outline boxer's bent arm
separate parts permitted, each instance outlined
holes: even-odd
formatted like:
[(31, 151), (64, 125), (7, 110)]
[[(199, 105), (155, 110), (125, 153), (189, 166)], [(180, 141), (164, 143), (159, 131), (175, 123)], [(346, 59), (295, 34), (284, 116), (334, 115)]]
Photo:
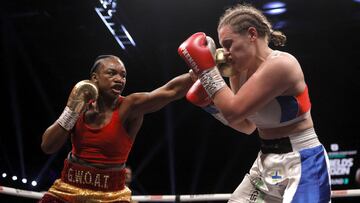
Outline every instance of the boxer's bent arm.
[(88, 105), (90, 100), (96, 100), (98, 96), (98, 90), (96, 86), (90, 80), (84, 80), (77, 83), (73, 88), (68, 98), (67, 105), (61, 115), (56, 122), (51, 125), (44, 133), (42, 139), (41, 147), (44, 152), (48, 154), (53, 153), (59, 150), (63, 146), (66, 141), (68, 137), (69, 133), (74, 126), (79, 116), (84, 110), (86, 105)]
[(57, 152), (66, 142), (69, 136), (70, 132), (65, 130), (65, 129), (58, 124), (58, 122), (54, 122), (52, 125), (47, 128), (42, 137), (41, 149), (47, 154), (51, 154)]
[(240, 132), (244, 133), (248, 135), (252, 134), (256, 129), (256, 125), (252, 122), (246, 119), (242, 120), (241, 122), (229, 124), (231, 125), (229, 126), (236, 130)]
[(281, 57), (277, 57), (266, 62), (266, 68), (260, 69), (257, 73), (252, 75), (241, 87), (235, 94), (228, 87), (224, 88), (217, 92), (213, 100), (215, 104), (223, 114), (226, 119), (231, 123), (236, 123), (245, 119), (250, 115), (256, 112), (276, 97), (282, 95), (286, 91), (295, 86), (299, 83), (303, 83), (301, 68), (295, 59), (285, 56)]
[(171, 80), (163, 86), (154, 90), (150, 92), (144, 93), (136, 93), (129, 95), (126, 99), (132, 100), (132, 112), (136, 114), (136, 115), (140, 115), (157, 111), (169, 103), (180, 98), (184, 97), (187, 92), (193, 83), (193, 81), (189, 73), (187, 73), (182, 75), (178, 76)]

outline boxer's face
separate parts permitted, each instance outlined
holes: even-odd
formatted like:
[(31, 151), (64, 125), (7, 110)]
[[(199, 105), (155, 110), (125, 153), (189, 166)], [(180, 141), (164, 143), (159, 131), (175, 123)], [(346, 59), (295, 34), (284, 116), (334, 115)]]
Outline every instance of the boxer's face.
[(226, 55), (228, 61), (232, 67), (239, 71), (246, 69), (249, 62), (249, 58), (252, 58), (253, 53), (251, 43), (251, 41), (247, 32), (243, 34), (235, 33), (229, 25), (225, 25), (219, 29), (218, 35), (221, 46), (225, 49)]
[(107, 95), (117, 98), (122, 92), (125, 86), (126, 82), (126, 70), (122, 62), (115, 58), (107, 58), (102, 61), (93, 79), (95, 79), (98, 86), (100, 92)]

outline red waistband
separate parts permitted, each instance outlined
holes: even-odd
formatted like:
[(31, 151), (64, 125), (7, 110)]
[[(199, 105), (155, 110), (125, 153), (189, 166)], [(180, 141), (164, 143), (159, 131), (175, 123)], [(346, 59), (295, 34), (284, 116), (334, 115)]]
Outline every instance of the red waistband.
[(64, 163), (64, 167), (61, 174), (61, 180), (67, 183), (80, 188), (84, 188), (94, 190), (99, 190), (104, 192), (121, 190), (125, 187), (125, 169), (117, 170), (107, 170), (99, 169), (91, 167), (84, 166), (76, 163), (73, 163), (65, 159)]

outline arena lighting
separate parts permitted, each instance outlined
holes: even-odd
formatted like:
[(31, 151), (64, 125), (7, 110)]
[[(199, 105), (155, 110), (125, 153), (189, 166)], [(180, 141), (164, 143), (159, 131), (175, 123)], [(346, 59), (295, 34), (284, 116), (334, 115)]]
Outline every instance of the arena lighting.
[(282, 2), (276, 1), (274, 2), (270, 2), (263, 5), (263, 9), (267, 9), (265, 10), (271, 9), (282, 8), (286, 6), (286, 4)]
[(16, 90), (17, 86), (14, 82), (13, 80), (15, 76), (15, 73), (11, 70), (9, 68), (9, 72), (8, 76), (12, 79), (9, 80), (9, 84), (10, 95), (9, 100), (10, 98), (11, 102), (10, 108), (12, 112), (12, 118), (14, 126), (16, 130), (15, 132), (16, 138), (17, 148), (19, 157), (16, 159), (19, 161), (20, 165), (21, 176), (25, 178), (25, 166), (24, 162), (23, 143), (23, 138), (22, 127), (21, 118), (22, 118), (20, 109), (18, 92)]
[(113, 36), (122, 49), (125, 50), (127, 46), (136, 46), (135, 42), (125, 27), (120, 21), (118, 21), (120, 20), (113, 15), (117, 13), (116, 6), (117, 8), (117, 0), (99, 0), (101, 7), (95, 7), (95, 10), (101, 19)]
[[(22, 178), (21, 181), (23, 184), (27, 184), (28, 182), (27, 178)], [(16, 175), (12, 175), (14, 176), (11, 176), (11, 179), (14, 181), (18, 180), (18, 177)], [(31, 183), (32, 186), (37, 186), (37, 181), (35, 180), (34, 179)], [(4, 178), (5, 178), (9, 175), (8, 174), (4, 172), (0, 175)]]
[(128, 38), (130, 42), (133, 46), (136, 46), (135, 42), (129, 33), (126, 29), (125, 26), (121, 25), (121, 27), (123, 31)]
[(37, 184), (37, 182), (36, 181), (32, 181), (31, 184), (31, 185), (35, 187)]
[(279, 21), (274, 23), (273, 28), (274, 29), (278, 30), (283, 28), (289, 23), (285, 20), (281, 21)]
[(272, 15), (278, 15), (286, 12), (286, 4), (282, 2), (278, 1), (274, 1), (276, 2), (270, 2), (263, 5), (263, 11), (265, 14)]
[(360, 0), (353, 0), (354, 2), (359, 3), (360, 3)]

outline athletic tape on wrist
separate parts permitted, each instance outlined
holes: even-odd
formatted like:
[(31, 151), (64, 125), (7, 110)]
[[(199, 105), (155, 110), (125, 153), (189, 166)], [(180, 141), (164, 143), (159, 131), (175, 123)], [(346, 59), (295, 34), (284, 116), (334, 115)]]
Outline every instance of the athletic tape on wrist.
[(201, 83), (211, 99), (215, 93), (227, 85), (221, 75), (217, 67), (215, 67), (205, 72), (204, 72), (200, 75), (200, 79)]
[(79, 113), (76, 112), (71, 110), (67, 105), (59, 118), (58, 117), (57, 123), (61, 126), (68, 131), (70, 131), (74, 126), (76, 122), (79, 117)]

